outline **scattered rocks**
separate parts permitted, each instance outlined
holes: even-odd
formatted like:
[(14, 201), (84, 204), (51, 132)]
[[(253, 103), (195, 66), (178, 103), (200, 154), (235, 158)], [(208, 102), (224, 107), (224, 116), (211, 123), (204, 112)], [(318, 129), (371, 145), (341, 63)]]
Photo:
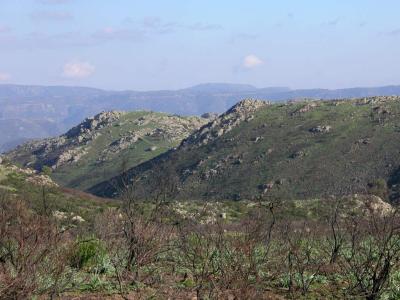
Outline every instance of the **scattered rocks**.
[(150, 146), (152, 147), (148, 148), (148, 151), (152, 151), (150, 152), (155, 151), (158, 149), (156, 146)]
[(356, 143), (356, 144), (360, 144), (367, 145), (371, 143), (371, 142), (370, 138), (361, 138), (363, 139), (359, 139)]
[(80, 143), (86, 140), (90, 139), (90, 136), (93, 131), (101, 129), (109, 126), (114, 122), (120, 119), (120, 117), (127, 113), (124, 112), (114, 111), (107, 112), (103, 112), (93, 117), (88, 118), (78, 125), (79, 126), (74, 127), (65, 134), (65, 137), (69, 139), (76, 139)]
[(181, 147), (185, 147), (188, 148), (193, 147), (197, 147), (208, 144), (210, 141), (220, 137), (226, 134), (239, 125), (242, 121), (251, 121), (254, 117), (254, 113), (261, 108), (271, 104), (268, 102), (257, 100), (246, 99), (246, 100), (241, 101), (230, 109), (225, 113), (213, 121), (207, 124), (201, 128), (187, 139), (182, 142)]
[[(165, 140), (171, 143), (177, 142), (185, 138), (195, 130), (206, 124), (208, 120), (197, 117), (183, 117), (172, 115), (153, 113), (149, 113), (133, 119), (128, 117), (120, 118), (128, 113), (122, 112), (113, 111), (109, 112), (103, 112), (93, 117), (85, 119), (82, 123), (70, 130), (65, 134), (55, 138), (51, 138), (39, 141), (33, 141), (21, 146), (7, 155), (11, 161), (17, 161), (23, 156), (25, 166), (33, 166), (40, 171), (42, 165), (52, 166), (53, 171), (63, 166), (81, 161), (89, 153), (94, 153), (93, 149), (96, 147), (95, 151), (99, 153), (93, 160), (94, 163), (100, 163), (111, 160), (122, 151), (128, 149), (141, 140), (145, 136), (153, 139), (155, 143), (160, 140)], [(99, 145), (104, 149), (98, 149), (99, 144), (95, 142), (102, 134), (109, 144)], [(148, 149), (148, 151), (155, 151), (156, 149)], [(29, 161), (25, 161), (26, 157), (29, 157)], [(117, 124), (120, 128), (114, 129)], [(140, 127), (132, 128), (135, 125)], [(127, 132), (125, 128), (129, 128)]]
[(309, 131), (313, 133), (329, 133), (331, 131), (332, 127), (328, 125), (324, 125), (326, 126), (319, 126), (311, 128)]
[(207, 180), (217, 175), (218, 174), (218, 170), (214, 169), (209, 169), (207, 170), (203, 173), (201, 177), (203, 180)]
[(58, 220), (64, 220), (68, 218), (68, 217), (67, 213), (60, 211), (57, 210), (53, 212), (53, 217), (57, 219)]
[(111, 143), (109, 146), (106, 150), (106, 151), (110, 152), (117, 153), (123, 150), (128, 148), (139, 140), (140, 136), (136, 135), (136, 133), (132, 133), (131, 135), (125, 136)]
[(257, 143), (264, 139), (264, 137), (258, 136), (252, 139), (254, 140), (251, 140), (255, 143)]
[(75, 216), (74, 216), (70, 219), (73, 221), (80, 223), (85, 222), (85, 218), (84, 220), (81, 216), (77, 215)]
[(309, 102), (302, 107), (298, 109), (291, 113), (291, 116), (293, 116), (305, 113), (311, 111), (313, 108), (318, 107), (318, 103), (316, 102)]
[(74, 222), (80, 223), (85, 222), (85, 219), (78, 215), (74, 215), (73, 213), (68, 214), (68, 213), (56, 210), (57, 211), (54, 211), (52, 215), (53, 215), (54, 218), (60, 221), (67, 220), (69, 219)]
[(70, 149), (60, 154), (56, 162), (52, 167), (53, 170), (59, 167), (68, 163), (72, 163), (76, 162), (80, 160), (82, 156), (84, 156), (88, 152), (83, 148), (80, 147), (75, 149)]
[(304, 151), (301, 150), (294, 152), (290, 157), (293, 159), (305, 157), (308, 154)]
[(49, 176), (45, 175), (34, 175), (29, 177), (28, 178), (27, 176), (26, 181), (35, 185), (41, 186), (54, 187), (58, 187), (58, 186)]
[(282, 185), (286, 183), (286, 179), (282, 178), (277, 180), (274, 182), (278, 185)]

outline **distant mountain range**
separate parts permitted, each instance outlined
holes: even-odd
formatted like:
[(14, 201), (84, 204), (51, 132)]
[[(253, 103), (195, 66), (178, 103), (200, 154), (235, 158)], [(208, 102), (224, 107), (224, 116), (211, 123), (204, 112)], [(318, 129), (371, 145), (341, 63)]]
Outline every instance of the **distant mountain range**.
[(239, 101), (246, 98), (264, 99), (274, 101), (294, 100), (303, 98), (324, 99), (331, 99), (361, 97), (381, 95), (400, 95), (400, 86), (391, 86), (372, 88), (356, 88), (333, 90), (317, 89), (292, 90), (285, 87), (257, 88), (250, 85), (217, 83), (203, 84), (180, 90), (150, 91), (145, 92), (131, 91), (108, 91), (99, 89), (80, 87), (4, 85), (0, 85), (0, 152), (11, 149), (22, 142), (27, 140), (58, 135), (75, 125), (88, 116), (92, 116), (102, 111), (119, 110), (129, 111), (138, 110), (149, 110), (184, 115), (200, 115), (207, 112), (221, 113)]

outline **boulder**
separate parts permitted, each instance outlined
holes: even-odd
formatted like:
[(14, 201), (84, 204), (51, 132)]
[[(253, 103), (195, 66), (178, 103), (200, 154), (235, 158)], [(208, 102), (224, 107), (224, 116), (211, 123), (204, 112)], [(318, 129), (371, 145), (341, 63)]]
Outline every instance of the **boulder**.
[(310, 131), (310, 132), (315, 133), (327, 133), (331, 131), (332, 127), (328, 125), (323, 126), (319, 125), (319, 126), (311, 128)]

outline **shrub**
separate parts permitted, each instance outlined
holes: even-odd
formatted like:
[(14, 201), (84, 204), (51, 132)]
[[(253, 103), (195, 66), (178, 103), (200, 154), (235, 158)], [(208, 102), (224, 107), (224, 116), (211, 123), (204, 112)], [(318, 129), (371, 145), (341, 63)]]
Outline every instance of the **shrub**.
[(85, 268), (97, 272), (104, 272), (106, 268), (107, 254), (105, 248), (100, 240), (96, 239), (90, 239), (86, 240), (78, 240), (75, 248), (71, 256), (70, 261), (70, 265), (75, 268), (81, 269)]
[(41, 171), (42, 173), (43, 174), (49, 176), (51, 175), (53, 170), (51, 170), (53, 169), (47, 166), (43, 166)]

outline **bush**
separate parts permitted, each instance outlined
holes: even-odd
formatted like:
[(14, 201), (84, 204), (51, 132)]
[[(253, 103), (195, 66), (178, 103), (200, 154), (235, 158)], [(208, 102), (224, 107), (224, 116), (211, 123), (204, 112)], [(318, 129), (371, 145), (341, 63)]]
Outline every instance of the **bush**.
[(71, 256), (70, 261), (70, 265), (75, 268), (79, 269), (83, 269), (85, 268), (97, 272), (106, 272), (107, 254), (105, 248), (100, 240), (96, 239), (89, 239), (87, 240), (78, 240), (75, 248)]
[(53, 169), (47, 166), (43, 166), (41, 171), (42, 173), (43, 174), (49, 176), (51, 175), (53, 170), (51, 170)]

